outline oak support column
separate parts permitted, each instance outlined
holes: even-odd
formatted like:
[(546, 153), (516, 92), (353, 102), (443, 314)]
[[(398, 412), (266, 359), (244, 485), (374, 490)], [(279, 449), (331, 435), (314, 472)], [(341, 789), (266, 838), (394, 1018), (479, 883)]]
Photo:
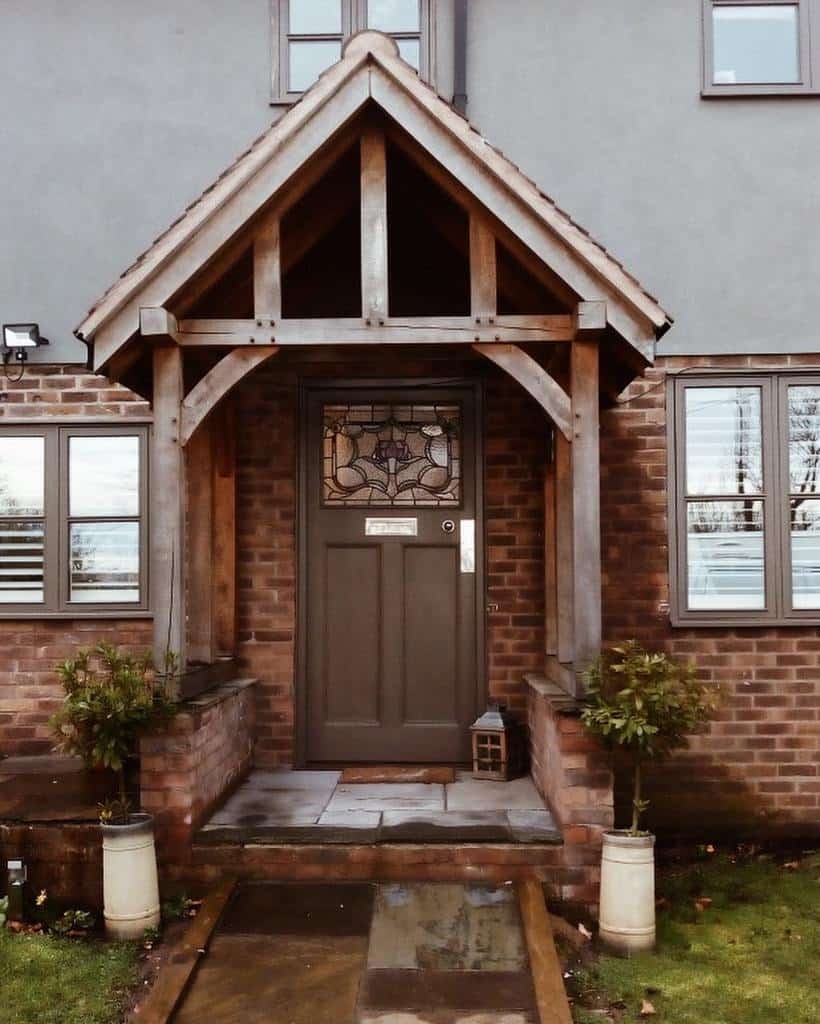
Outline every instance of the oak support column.
[(386, 144), (384, 134), (376, 129), (367, 129), (361, 137), (361, 261), (362, 315), (368, 321), (382, 322), (388, 316), (388, 264)]
[(153, 654), (156, 668), (163, 672), (168, 654), (177, 656), (181, 670), (185, 666), (184, 517), (184, 462), (180, 437), (181, 402), (183, 397), (182, 352), (179, 346), (169, 340), (158, 340), (153, 350), (153, 423), (150, 472), (152, 503), (151, 536), (151, 604), (154, 615)]
[(600, 651), (602, 635), (601, 588), (600, 462), (599, 443), (599, 350), (597, 336), (590, 339), (582, 338), (572, 343), (571, 358), (572, 415), (574, 432), (572, 447), (572, 508), (574, 587), (574, 668), (577, 692), (583, 688), (582, 675)]
[(236, 536), (236, 451), (235, 404), (229, 396), (215, 411), (212, 418), (213, 456), (213, 533), (211, 599), (213, 614), (213, 643), (215, 656), (231, 656), (236, 653), (237, 637)]
[(574, 596), (575, 570), (574, 566), (573, 485), (572, 444), (557, 430), (555, 434), (555, 533), (554, 537), (556, 556), (556, 643), (558, 660), (562, 666), (571, 667), (574, 660)]
[(186, 587), (188, 627), (187, 631), (188, 657), (191, 662), (211, 664), (214, 659), (212, 585), (213, 567), (213, 477), (212, 420), (208, 419), (202, 424), (192, 437), (185, 449), (185, 470), (187, 497), (187, 560)]

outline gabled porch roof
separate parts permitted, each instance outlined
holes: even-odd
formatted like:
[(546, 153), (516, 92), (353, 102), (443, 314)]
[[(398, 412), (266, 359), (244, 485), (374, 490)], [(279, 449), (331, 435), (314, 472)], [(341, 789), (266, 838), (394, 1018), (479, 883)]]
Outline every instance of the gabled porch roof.
[(94, 369), (109, 369), (112, 358), (140, 331), (140, 308), (165, 307), (202, 269), (233, 244), (265, 206), (290, 191), (307, 164), (316, 161), (349, 122), (369, 104), (375, 104), (436, 165), (440, 166), (493, 221), (501, 224), (581, 301), (605, 302), (607, 324), (634, 349), (643, 363), (653, 361), (655, 340), (671, 326), (671, 317), (620, 263), (554, 203), (508, 159), (417, 77), (416, 73), (399, 58), (394, 42), (378, 33), (364, 32), (350, 40), (340, 61), (321, 76), (317, 83), (231, 166), (123, 274), (95, 304), (75, 331), (78, 337), (90, 344)]

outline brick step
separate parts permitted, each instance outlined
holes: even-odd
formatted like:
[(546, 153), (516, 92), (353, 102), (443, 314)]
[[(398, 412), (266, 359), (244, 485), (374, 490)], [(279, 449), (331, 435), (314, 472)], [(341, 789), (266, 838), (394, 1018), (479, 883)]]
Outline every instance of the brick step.
[(256, 843), (202, 844), (196, 842), (186, 863), (163, 864), (163, 876), (195, 883), (207, 884), (229, 875), (245, 881), (435, 881), (500, 883), (525, 878), (538, 878), (558, 893), (580, 881), (582, 873), (577, 867), (567, 867), (562, 843), (384, 843), (361, 845), (337, 844)]

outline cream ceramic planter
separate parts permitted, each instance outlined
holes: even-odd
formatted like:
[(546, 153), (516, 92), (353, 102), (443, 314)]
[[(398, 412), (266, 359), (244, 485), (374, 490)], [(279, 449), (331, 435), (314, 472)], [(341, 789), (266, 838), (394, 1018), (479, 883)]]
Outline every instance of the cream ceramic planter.
[(158, 880), (152, 817), (147, 814), (132, 814), (127, 825), (103, 824), (103, 888), (106, 931), (112, 939), (129, 940), (140, 938), (147, 928), (158, 927), (160, 920)]
[(599, 937), (610, 948), (622, 956), (653, 949), (655, 941), (654, 835), (633, 836), (623, 831), (604, 832), (603, 843), (599, 921)]

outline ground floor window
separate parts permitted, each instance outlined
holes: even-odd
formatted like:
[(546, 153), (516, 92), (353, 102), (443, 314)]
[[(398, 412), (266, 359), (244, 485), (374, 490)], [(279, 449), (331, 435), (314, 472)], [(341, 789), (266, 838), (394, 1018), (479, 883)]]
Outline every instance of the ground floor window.
[(147, 571), (145, 550), (147, 539), (147, 429), (140, 427), (125, 429), (56, 426), (20, 427), (11, 426), (0, 429), (0, 614), (70, 612), (78, 614), (96, 610), (145, 609), (147, 598)]
[(820, 378), (781, 374), (769, 376), (677, 379), (672, 388), (674, 419), (672, 587), (673, 616), (680, 621), (761, 623), (779, 620), (820, 620)]

